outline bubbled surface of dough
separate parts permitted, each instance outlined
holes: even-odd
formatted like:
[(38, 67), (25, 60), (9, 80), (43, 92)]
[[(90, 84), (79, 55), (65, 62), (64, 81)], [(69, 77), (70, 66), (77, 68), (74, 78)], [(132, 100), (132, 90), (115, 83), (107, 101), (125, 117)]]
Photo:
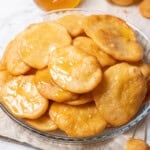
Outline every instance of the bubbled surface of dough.
[(116, 17), (108, 15), (92, 15), (88, 17), (87, 17), (84, 22), (84, 29), (86, 34), (93, 39), (96, 44), (105, 52), (110, 55), (114, 58), (118, 60), (133, 61), (133, 62), (138, 61), (143, 57), (143, 50), (140, 44), (136, 42), (136, 37), (134, 31), (122, 20)]
[(96, 108), (94, 104), (92, 103), (79, 106), (72, 106), (64, 104), (54, 103), (53, 103), (50, 109), (50, 115), (53, 121), (57, 124), (60, 129), (66, 132), (69, 136), (78, 137), (84, 137), (94, 135), (99, 133), (103, 131), (106, 126), (106, 122), (104, 120), (101, 116), (99, 112)]
[(121, 63), (108, 68), (104, 73), (103, 79), (102, 81), (93, 93), (94, 93), (94, 99), (97, 107), (106, 121), (112, 125), (115, 126), (119, 126), (124, 124), (130, 121), (135, 115), (138, 111), (145, 97), (146, 91), (147, 91), (147, 87), (145, 79), (139, 68), (137, 67), (132, 66), (126, 63)]
[(116, 62), (116, 60), (112, 58), (112, 57), (108, 55), (99, 48), (93, 40), (87, 37), (83, 36), (80, 36), (76, 38), (73, 41), (73, 45), (79, 48), (85, 52), (96, 57), (102, 67), (114, 65)]

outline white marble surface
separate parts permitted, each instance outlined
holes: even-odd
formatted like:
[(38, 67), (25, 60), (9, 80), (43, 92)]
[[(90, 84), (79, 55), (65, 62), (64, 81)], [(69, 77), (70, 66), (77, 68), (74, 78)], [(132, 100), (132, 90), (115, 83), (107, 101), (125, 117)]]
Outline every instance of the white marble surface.
[[(82, 5), (81, 3), (80, 7), (83, 7), (95, 9), (102, 9), (100, 10), (109, 12), (110, 7), (111, 9), (113, 14), (116, 14), (123, 17), (123, 18), (127, 17), (129, 21), (129, 22), (133, 23), (141, 30), (150, 38), (150, 27), (149, 29), (150, 24), (150, 20), (146, 19), (145, 19), (139, 14), (137, 6), (127, 7), (129, 8), (124, 7), (122, 8), (114, 6), (111, 6), (109, 3), (108, 5), (106, 0), (83, 0)], [(34, 10), (40, 13), (45, 13), (38, 9), (37, 7), (33, 2), (33, 0), (0, 0), (0, 24), (4, 21), (6, 21), (9, 16), (15, 14), (19, 13), (20, 11), (27, 10)], [(8, 141), (2, 140), (0, 137), (0, 150), (4, 149), (5, 150), (32, 150), (35, 148), (24, 147), (26, 146), (19, 145), (16, 143), (6, 142)]]

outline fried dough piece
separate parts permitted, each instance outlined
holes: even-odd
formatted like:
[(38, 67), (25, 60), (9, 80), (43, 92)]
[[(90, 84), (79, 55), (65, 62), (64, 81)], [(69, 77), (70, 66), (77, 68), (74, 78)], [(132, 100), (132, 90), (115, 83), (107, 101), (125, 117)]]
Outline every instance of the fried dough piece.
[(7, 70), (6, 61), (7, 54), (9, 49), (8, 48), (10, 47), (11, 43), (11, 41), (7, 46), (5, 50), (1, 59), (0, 60), (0, 71), (6, 71)]
[[(90, 15), (92, 16), (87, 16), (84, 20), (84, 30), (85, 30), (87, 34), (91, 34), (94, 36), (93, 34), (98, 31), (99, 30), (108, 30), (110, 33), (115, 35), (118, 36), (124, 37), (129, 40), (136, 41), (136, 35), (135, 33), (130, 26), (127, 25), (125, 21), (117, 17), (109, 15)], [(92, 33), (92, 29), (93, 31), (93, 33)]]
[(5, 60), (2, 58), (0, 61), (0, 71), (3, 71), (7, 69), (6, 66)]
[(134, 0), (109, 0), (115, 4), (122, 6), (127, 6), (131, 5), (136, 1)]
[(24, 74), (30, 70), (32, 68), (25, 63), (23, 61), (20, 56), (18, 52), (18, 48), (19, 49), (17, 40), (15, 40), (17, 39), (13, 40), (7, 45), (9, 46), (7, 46), (2, 59), (1, 64), (1, 68), (3, 65), (3, 69), (7, 70), (6, 69), (12, 74), (15, 75), (19, 75)]
[(66, 90), (70, 91), (74, 93), (84, 93), (88, 92), (92, 90), (98, 85), (101, 80), (102, 76), (102, 73), (99, 64), (97, 60), (94, 56), (91, 56), (79, 49), (75, 47), (71, 46), (67, 46), (55, 50), (51, 53), (49, 61), (49, 70), (53, 80), (61, 87)]
[(137, 42), (129, 41), (126, 39), (122, 37), (116, 37), (105, 32), (101, 32), (99, 37), (100, 40), (101, 38), (101, 43), (98, 45), (102, 44), (101, 46), (104, 50), (104, 51), (110, 55), (114, 58), (120, 61), (136, 62), (142, 59), (143, 57), (143, 50), (142, 46), (138, 43)]
[(113, 57), (114, 58), (121, 61), (128, 61), (135, 62), (141, 60), (143, 56), (143, 50), (140, 44), (136, 42), (136, 37), (134, 31), (122, 20), (116, 17), (108, 15), (91, 15), (93, 16), (89, 16), (85, 19), (84, 20), (84, 29), (86, 34), (93, 39), (93, 40), (101, 49), (102, 50)]
[(72, 37), (78, 36), (79, 35), (83, 33), (84, 32), (83, 27), (83, 20), (85, 16), (81, 14), (74, 14), (70, 15), (67, 15), (62, 17), (55, 21), (58, 23), (64, 26), (68, 31)]
[(140, 12), (142, 15), (143, 16), (147, 18), (150, 18), (150, 0), (144, 0), (140, 3), (140, 7), (138, 8), (140, 8)]
[(73, 41), (73, 45), (87, 53), (96, 57), (102, 67), (114, 65), (116, 62), (116, 60), (111, 57), (101, 50), (100, 49), (94, 42), (93, 40), (87, 37), (83, 36), (80, 36), (76, 38)]
[(26, 29), (20, 34), (20, 38), (18, 41), (20, 45), (19, 50), (20, 50), (20, 54), (24, 62), (36, 69), (41, 69), (47, 66), (48, 64), (48, 56), (50, 52), (51, 51), (52, 51), (57, 47), (61, 47), (70, 44), (72, 40), (67, 31), (62, 25), (55, 23), (50, 22), (47, 22), (43, 23), (38, 23), (31, 26)]
[[(3, 86), (5, 85), (8, 81), (11, 80), (14, 76), (13, 76), (7, 71), (6, 70), (0, 71), (0, 93), (1, 93), (1, 90)], [(2, 95), (0, 94), (0, 95)], [(1, 100), (1, 99), (0, 100)]]
[(139, 67), (140, 67), (141, 71), (143, 74), (146, 80), (149, 80), (150, 76), (150, 65), (145, 63), (141, 63)]
[(150, 65), (142, 61), (132, 64), (140, 68), (142, 73), (147, 81), (148, 79), (149, 81), (150, 73)]
[(13, 115), (17, 117), (22, 118), (34, 119), (38, 118), (43, 115), (46, 111), (48, 107), (48, 100), (41, 96), (38, 92), (38, 90), (37, 90), (33, 80), (33, 76), (31, 75), (29, 76), (20, 76), (13, 79), (6, 83), (4, 87), (3, 86), (1, 96), (2, 102)]
[(60, 129), (66, 132), (68, 136), (75, 137), (84, 137), (91, 136), (97, 134), (101, 132), (105, 129), (107, 123), (106, 122), (101, 116), (99, 112), (96, 108), (94, 103), (89, 103), (84, 105), (78, 106), (72, 106), (64, 104), (58, 103), (53, 103), (51, 106), (50, 111), (49, 113), (52, 119)]
[(125, 147), (125, 150), (149, 150), (149, 146), (142, 140), (138, 139), (131, 139), (133, 138), (129, 139)]
[(32, 120), (28, 119), (24, 119), (25, 122), (34, 128), (35, 128), (41, 131), (52, 131), (57, 129), (57, 125), (52, 121), (48, 113), (45, 114), (39, 118), (37, 119)]
[(93, 101), (93, 98), (91, 93), (84, 93), (86, 94), (82, 94), (79, 96), (80, 97), (75, 100), (71, 100), (64, 103), (67, 104), (75, 106), (85, 104), (90, 102)]
[(77, 94), (67, 91), (58, 86), (52, 79), (50, 74), (48, 68), (45, 69), (37, 71), (34, 79), (35, 81), (36, 86), (40, 93), (42, 95), (48, 99), (50, 99), (57, 102), (62, 102), (70, 100), (73, 100), (77, 98), (78, 96)]
[(143, 75), (138, 67), (135, 67), (126, 63), (121, 63), (113, 66), (107, 69), (104, 73), (103, 80), (95, 90), (93, 93), (94, 99), (97, 107), (101, 113), (105, 120), (113, 126), (119, 126), (124, 124), (130, 121), (138, 111), (145, 97), (147, 89), (146, 81)]

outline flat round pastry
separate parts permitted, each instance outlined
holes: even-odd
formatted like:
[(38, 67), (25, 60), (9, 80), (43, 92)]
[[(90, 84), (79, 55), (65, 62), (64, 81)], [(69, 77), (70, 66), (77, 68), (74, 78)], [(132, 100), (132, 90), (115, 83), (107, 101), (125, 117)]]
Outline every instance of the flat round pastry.
[(143, 56), (143, 49), (140, 44), (136, 42), (136, 37), (134, 31), (122, 20), (116, 17), (108, 15), (91, 15), (84, 19), (84, 29), (86, 34), (93, 39), (93, 40), (101, 49), (102, 50), (113, 57), (114, 58), (118, 60), (128, 61), (135, 62), (141, 60)]
[(81, 94), (77, 99), (73, 100), (66, 101), (65, 104), (71, 105), (75, 106), (84, 104), (89, 103), (92, 101), (93, 101), (92, 93), (91, 92), (89, 93)]
[(44, 115), (37, 119), (32, 120), (30, 119), (24, 119), (25, 122), (34, 128), (35, 128), (41, 131), (52, 131), (57, 129), (58, 128), (56, 124), (52, 121), (48, 113), (45, 113)]
[(119, 126), (124, 124), (130, 121), (135, 115), (138, 111), (145, 97), (147, 89), (146, 81), (145, 78), (141, 72), (140, 68), (130, 65), (126, 63), (121, 63), (113, 66), (107, 69), (104, 73), (102, 82), (98, 86), (93, 93), (94, 99), (97, 107), (103, 117), (107, 122), (113, 126)]
[(89, 103), (84, 105), (76, 106), (72, 106), (65, 104), (57, 103), (53, 103), (51, 106), (49, 114), (50, 114), (51, 118), (56, 124), (60, 129), (66, 132), (68, 136), (75, 137), (84, 137), (91, 136), (97, 134), (101, 132), (105, 129), (107, 123), (106, 122), (101, 116), (99, 112), (96, 108), (94, 103)]
[(37, 69), (41, 69), (47, 66), (48, 62), (48, 58), (50, 51), (52, 51), (57, 47), (61, 47), (70, 44), (72, 40), (66, 29), (61, 25), (56, 23), (48, 22), (44, 22), (46, 23), (38, 23), (30, 26), (22, 32), (19, 36), (20, 37), (18, 40), (20, 46), (19, 47), (19, 51), (22, 58), (24, 62), (25, 62), (32, 67)]
[[(91, 16), (87, 16), (84, 20), (84, 30), (85, 30), (87, 34), (91, 34), (91, 36), (93, 35), (94, 37), (95, 32), (97, 32), (99, 30), (107, 30), (112, 34), (117, 36), (121, 36), (122, 38), (122, 36), (129, 40), (136, 41), (136, 35), (135, 33), (130, 26), (127, 25), (125, 21), (115, 16), (107, 15), (89, 15)], [(93, 29), (93, 34), (92, 32)]]
[(4, 68), (8, 70), (11, 74), (15, 75), (19, 75), (24, 74), (30, 70), (32, 68), (26, 64), (21, 58), (18, 52), (19, 48), (18, 47), (18, 42), (16, 38), (15, 40), (11, 41), (6, 48), (6, 49), (3, 56), (2, 61), (3, 66), (6, 66), (2, 68)]
[(74, 14), (70, 15), (67, 15), (62, 17), (55, 21), (58, 23), (64, 26), (68, 31), (72, 37), (78, 36), (79, 35), (83, 33), (84, 32), (83, 27), (83, 23), (84, 15), (80, 14)]
[(43, 115), (46, 111), (48, 107), (48, 100), (43, 97), (39, 94), (37, 89), (34, 83), (33, 76), (31, 75), (29, 76), (20, 76), (13, 79), (6, 83), (4, 87), (2, 88), (1, 92), (1, 96), (2, 102), (9, 111), (15, 116), (21, 118), (36, 119)]
[(48, 68), (47, 68), (40, 70), (36, 72), (34, 79), (36, 86), (40, 93), (42, 95), (48, 99), (50, 99), (57, 102), (63, 102), (65, 101), (77, 99), (78, 95), (74, 93), (67, 91), (58, 86), (52, 79), (50, 74)]
[(97, 60), (94, 56), (89, 55), (78, 48), (77, 48), (73, 46), (67, 46), (65, 47), (64, 47), (56, 49), (52, 52), (51, 53), (49, 60), (49, 71), (51, 75), (53, 80), (61, 87), (66, 90), (76, 93), (84, 93), (88, 92), (92, 90), (98, 85), (101, 80), (102, 76), (102, 72), (101, 71), (100, 66)]
[(100, 49), (93, 40), (88, 37), (84, 36), (80, 36), (76, 38), (73, 41), (73, 45), (78, 48), (79, 48), (85, 52), (91, 55), (96, 57), (102, 67), (114, 65), (117, 61), (107, 54)]

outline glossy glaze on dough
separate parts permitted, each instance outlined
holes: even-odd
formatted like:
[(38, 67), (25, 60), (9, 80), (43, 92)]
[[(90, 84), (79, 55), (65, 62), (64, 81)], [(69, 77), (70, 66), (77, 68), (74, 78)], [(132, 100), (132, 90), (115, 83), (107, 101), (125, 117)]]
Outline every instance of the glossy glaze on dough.
[(49, 61), (49, 71), (54, 81), (62, 88), (75, 93), (83, 93), (88, 92), (92, 90), (96, 87), (101, 80), (102, 76), (102, 73), (99, 64), (97, 60), (94, 56), (89, 55), (81, 50), (75, 47), (71, 46), (67, 46), (55, 50), (51, 53)]
[(11, 113), (15, 116), (21, 118), (35, 119), (38, 118), (43, 115), (46, 111), (48, 107), (48, 100), (41, 96), (38, 92), (34, 83), (32, 74), (29, 76), (20, 76), (13, 79), (6, 83), (4, 87), (2, 88), (2, 92), (1, 96), (2, 102)]
[(26, 63), (34, 68), (39, 69), (41, 69), (47, 66), (48, 64), (48, 58), (50, 51), (52, 51), (57, 47), (61, 47), (70, 44), (72, 40), (70, 36), (65, 28), (59, 24), (50, 22), (44, 22), (46, 23), (41, 23), (35, 24), (30, 26), (26, 29), (20, 34), (20, 38), (18, 41), (20, 46), (19, 48), (21, 57)]
[(34, 79), (36, 86), (40, 93), (42, 95), (48, 99), (58, 102), (62, 102), (70, 100), (74, 100), (74, 99), (78, 98), (78, 95), (74, 93), (67, 91), (58, 86), (52, 79), (50, 74), (48, 68), (46, 68), (41, 70), (40, 70), (36, 72)]
[(11, 74), (15, 75), (19, 75), (24, 74), (30, 70), (32, 68), (24, 62), (21, 58), (18, 52), (19, 50), (19, 44), (17, 38), (16, 39), (10, 42), (7, 47), (4, 53), (2, 60), (3, 66), (5, 66), (5, 70), (6, 68)]

